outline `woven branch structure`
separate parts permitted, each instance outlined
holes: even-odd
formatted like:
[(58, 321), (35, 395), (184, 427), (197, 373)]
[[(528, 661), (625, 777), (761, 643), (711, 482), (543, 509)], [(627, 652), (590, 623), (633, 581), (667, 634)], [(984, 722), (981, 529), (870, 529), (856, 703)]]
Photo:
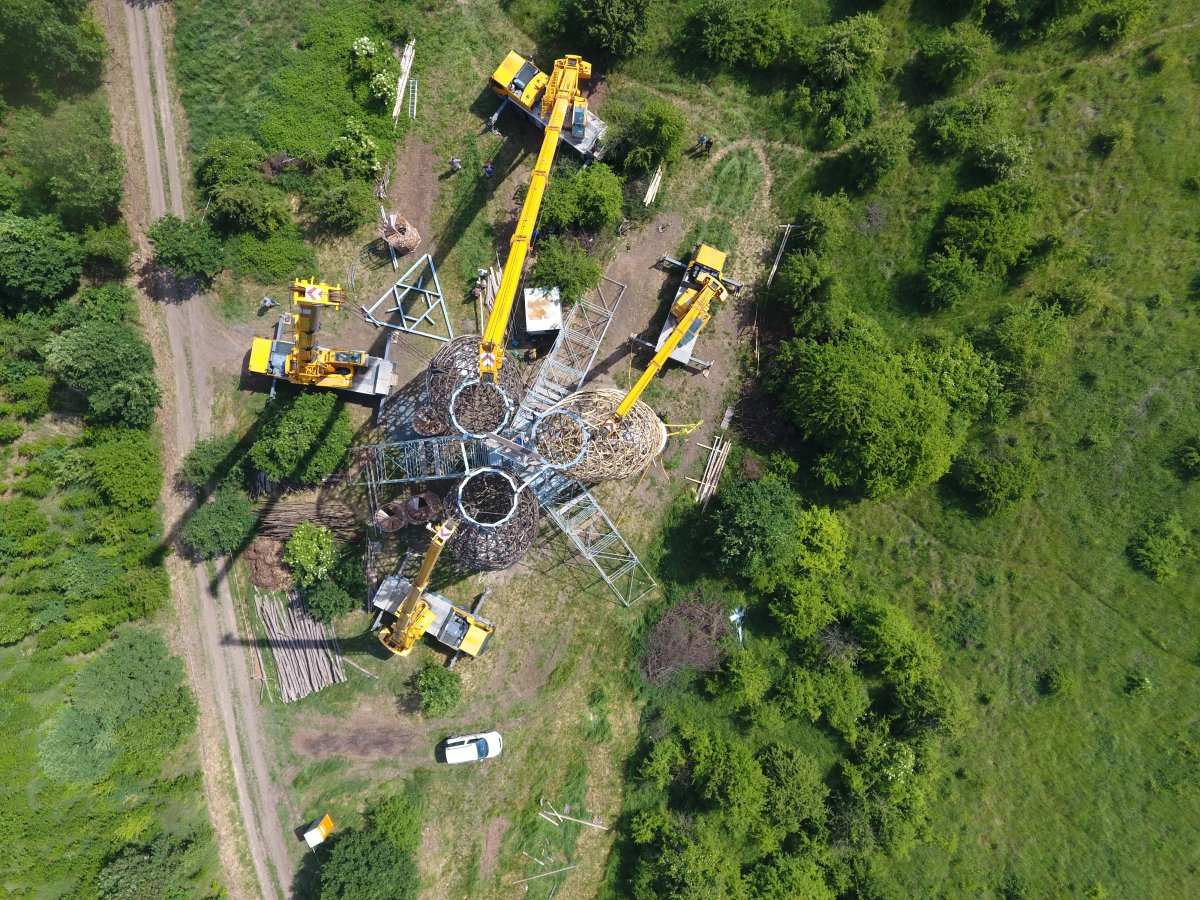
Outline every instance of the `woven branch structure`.
[(519, 490), (510, 475), (495, 469), (481, 469), (457, 483), (447, 499), (447, 505), (457, 507), (462, 523), (448, 547), (452, 555), (467, 568), (483, 571), (498, 571), (509, 567), (518, 561), (528, 552), (537, 534), (539, 513), (537, 501), (530, 490)]
[(448, 342), (431, 359), (427, 371), (427, 396), (430, 408), (449, 429), (476, 436), (499, 431), (511, 417), (521, 400), (521, 379), (516, 367), (510, 364), (502, 368), (496, 385), (479, 383), (479, 335), (463, 335)]
[[(585, 449), (579, 462), (564, 469), (567, 474), (582, 481), (590, 482), (628, 478), (643, 471), (664, 449), (667, 437), (666, 428), (651, 408), (639, 399), (613, 435), (607, 434), (602, 426), (624, 398), (624, 392), (612, 389), (578, 390), (547, 411), (543, 419), (550, 427), (549, 416), (562, 410), (573, 413), (589, 428)], [(550, 461), (570, 459), (577, 450), (580, 439), (568, 426), (555, 422), (553, 427), (539, 428), (536, 441), (538, 452)]]

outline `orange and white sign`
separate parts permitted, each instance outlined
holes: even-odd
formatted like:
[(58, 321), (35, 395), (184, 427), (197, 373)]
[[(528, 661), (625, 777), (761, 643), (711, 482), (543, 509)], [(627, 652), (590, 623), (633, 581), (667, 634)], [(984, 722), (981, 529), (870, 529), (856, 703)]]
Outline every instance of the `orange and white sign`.
[(489, 368), (494, 367), (496, 363), (496, 357), (494, 353), (490, 352), (483, 352), (481, 355), (481, 366)]
[(304, 839), (310, 848), (314, 848), (325, 841), (329, 835), (334, 829), (334, 825), (330, 816), (327, 814), (320, 819), (314, 822), (304, 834)]
[(307, 285), (305, 288), (305, 299), (314, 302), (324, 302), (325, 289), (319, 285)]
[(437, 529), (436, 536), (440, 541), (445, 542), (453, 535), (454, 529), (445, 524), (443, 524)]

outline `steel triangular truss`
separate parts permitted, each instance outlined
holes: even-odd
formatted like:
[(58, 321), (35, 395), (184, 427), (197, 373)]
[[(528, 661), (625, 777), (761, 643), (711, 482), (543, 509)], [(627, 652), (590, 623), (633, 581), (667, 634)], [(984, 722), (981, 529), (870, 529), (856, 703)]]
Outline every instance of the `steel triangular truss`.
[[(376, 326), (380, 326), (445, 342), (452, 340), (454, 335), (432, 256), (424, 253), (371, 307), (360, 306), (367, 321)], [(389, 320), (381, 320), (375, 313), (388, 302), (391, 306), (383, 310), (380, 315), (394, 317)]]

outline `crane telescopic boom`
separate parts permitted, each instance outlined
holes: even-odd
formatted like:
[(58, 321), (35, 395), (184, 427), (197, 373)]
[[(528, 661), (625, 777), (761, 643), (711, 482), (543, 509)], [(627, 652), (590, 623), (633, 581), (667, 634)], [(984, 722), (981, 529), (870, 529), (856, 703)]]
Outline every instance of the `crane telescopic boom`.
[(622, 421), (679, 345), (692, 337), (705, 327), (712, 315), (711, 307), (714, 300), (723, 301), (728, 298), (728, 291), (716, 275), (702, 274), (698, 278), (699, 287), (687, 289), (674, 305), (672, 311), (677, 320), (677, 324), (655, 355), (642, 375), (629, 391), (602, 427), (610, 435), (616, 432)]
[[(545, 119), (545, 132), (503, 270), (502, 279), (480, 343), (480, 381), (495, 383), (503, 362), (505, 336), (533, 233), (564, 123), (571, 112), (571, 129), (582, 134), (587, 112), (587, 101), (579, 93), (579, 81), (591, 77), (591, 65), (576, 54), (555, 61), (553, 73), (549, 76), (541, 102), (541, 117)], [(521, 80), (524, 67), (501, 82), (498, 77), (510, 66), (514, 55), (518, 63), (526, 63), (518, 56), (512, 53), (493, 77), (494, 87), (501, 84), (501, 92), (525, 105), (522, 93), (532, 86)], [(529, 63), (533, 81), (547, 78)]]
[(396, 612), (396, 621), (379, 632), (380, 641), (392, 652), (398, 655), (407, 655), (432, 623), (434, 617), (431, 606), (423, 599), (433, 571), (444, 546), (454, 534), (457, 528), (457, 522), (451, 518), (434, 529), (434, 536), (417, 573), (403, 602)]

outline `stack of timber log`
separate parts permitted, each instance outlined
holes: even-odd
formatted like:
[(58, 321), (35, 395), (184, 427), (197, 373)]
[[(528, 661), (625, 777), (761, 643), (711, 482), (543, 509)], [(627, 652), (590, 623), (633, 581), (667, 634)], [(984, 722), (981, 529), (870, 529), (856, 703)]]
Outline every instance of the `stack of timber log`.
[(311, 617), (304, 608), (296, 591), (288, 591), (286, 607), (271, 595), (256, 588), (254, 592), (255, 610), (265, 630), (275, 663), (280, 697), (285, 703), (295, 701), (329, 686), (347, 680), (341, 656), (326, 626)]

